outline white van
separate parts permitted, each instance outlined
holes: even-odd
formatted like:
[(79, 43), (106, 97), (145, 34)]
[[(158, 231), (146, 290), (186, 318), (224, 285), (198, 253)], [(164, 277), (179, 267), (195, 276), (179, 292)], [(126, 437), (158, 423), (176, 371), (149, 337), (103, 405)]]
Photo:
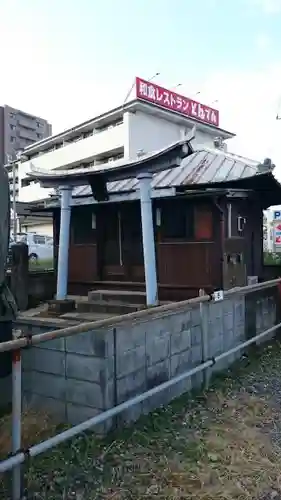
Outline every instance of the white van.
[[(49, 236), (37, 234), (38, 233), (17, 233), (17, 242), (23, 242), (28, 245), (29, 261), (35, 263), (42, 260), (53, 260), (53, 238)], [(12, 237), (10, 240), (10, 244), (14, 243)]]

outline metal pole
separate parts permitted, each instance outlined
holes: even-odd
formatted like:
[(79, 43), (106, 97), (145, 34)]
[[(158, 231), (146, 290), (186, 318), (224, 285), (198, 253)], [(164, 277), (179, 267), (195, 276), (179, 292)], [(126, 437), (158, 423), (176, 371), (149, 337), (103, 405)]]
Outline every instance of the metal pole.
[(17, 238), (17, 219), (16, 200), (16, 168), (17, 164), (13, 163), (12, 165), (13, 181), (13, 198), (12, 202), (13, 210), (13, 234), (14, 242), (16, 242)]
[[(202, 350), (202, 361), (204, 362), (208, 360), (209, 356), (209, 345), (208, 322), (208, 304), (206, 303), (200, 303), (200, 318), (201, 328)], [(204, 373), (204, 386), (206, 390), (208, 388), (211, 376), (211, 370), (207, 367)]]
[[(12, 451), (14, 454), (18, 453), (21, 447), (21, 408), (22, 404), (21, 399), (21, 349), (13, 350), (12, 357)], [(21, 500), (21, 465), (19, 464), (13, 468), (12, 481), (12, 500)], [(13, 337), (17, 338), (19, 336), (13, 331)]]
[(9, 341), (0, 343), (0, 353), (10, 351), (19, 348), (25, 347), (28, 343), (34, 345), (58, 338), (63, 338), (103, 327), (103, 328), (108, 327), (118, 326), (119, 323), (130, 322), (143, 318), (147, 320), (150, 318), (160, 314), (165, 315), (172, 315), (181, 312), (186, 312), (186, 309), (201, 302), (210, 301), (209, 295), (204, 297), (196, 297), (180, 303), (173, 303), (156, 307), (158, 308), (145, 309), (124, 315), (104, 319), (68, 327), (39, 334), (26, 338), (25, 337), (14, 341)]
[(70, 227), (71, 209), (70, 205), (71, 199), (71, 188), (68, 186), (64, 186), (60, 188), (61, 200), (61, 217), (60, 224), (59, 247), (58, 259), (57, 280), (57, 293), (56, 298), (59, 300), (65, 300), (67, 296), (68, 272), (69, 239), (70, 231)]
[(151, 185), (152, 174), (148, 173), (143, 173), (138, 176), (140, 189), (141, 216), (142, 232), (145, 277), (146, 287), (146, 298), (147, 306), (154, 306), (158, 304), (157, 272), (156, 269), (155, 240), (154, 236), (153, 219), (151, 195)]
[[(28, 456), (31, 457), (36, 456), (81, 433), (111, 418), (116, 416), (122, 412), (158, 393), (195, 374), (201, 371), (205, 368), (212, 365), (214, 361), (211, 360), (190, 370), (149, 390), (122, 403), (117, 406), (105, 411), (94, 417), (60, 433), (28, 449)], [(0, 462), (0, 474), (10, 469), (16, 465), (24, 462), (25, 458), (25, 454), (21, 452), (16, 455)]]
[[(130, 95), (136, 84), (136, 81), (135, 78), (124, 100), (123, 105), (124, 107), (127, 102), (130, 96)], [(160, 75), (160, 73), (158, 72), (156, 73), (146, 81), (150, 82), (156, 77)]]
[[(5, 352), (24, 347), (30, 342), (34, 345), (58, 338), (68, 337), (74, 335), (103, 327), (109, 327), (116, 326), (120, 323), (127, 322), (131, 322), (143, 318), (148, 319), (160, 314), (164, 315), (167, 314), (171, 315), (181, 312), (186, 312), (186, 310), (197, 304), (210, 301), (210, 296), (206, 295), (201, 297), (197, 297), (180, 302), (161, 305), (156, 308), (147, 309), (123, 315), (90, 322), (81, 323), (81, 324), (47, 332), (35, 335), (31, 338), (21, 338), (17, 340), (4, 342), (0, 343), (0, 353)], [(224, 292), (224, 299), (235, 294), (242, 295), (255, 291), (270, 288), (281, 283), (280, 278), (266, 282), (250, 285), (244, 287), (232, 289), (228, 291)]]

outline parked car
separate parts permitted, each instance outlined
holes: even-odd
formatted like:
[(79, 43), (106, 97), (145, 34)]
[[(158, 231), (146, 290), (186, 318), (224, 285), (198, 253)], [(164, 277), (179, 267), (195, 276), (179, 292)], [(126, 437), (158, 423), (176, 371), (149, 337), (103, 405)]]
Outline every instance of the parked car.
[[(52, 237), (35, 233), (17, 233), (17, 242), (25, 242), (28, 246), (29, 261), (33, 263), (37, 263), (38, 261), (42, 261), (49, 260), (53, 259), (53, 239)], [(10, 245), (14, 244), (12, 236), (10, 240)]]

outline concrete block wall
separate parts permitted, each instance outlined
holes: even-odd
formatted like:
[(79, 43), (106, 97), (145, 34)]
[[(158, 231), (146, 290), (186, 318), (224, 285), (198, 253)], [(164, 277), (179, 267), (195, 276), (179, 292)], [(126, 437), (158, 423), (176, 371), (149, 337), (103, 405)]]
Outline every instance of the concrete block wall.
[[(200, 364), (206, 357), (211, 358), (234, 347), (248, 337), (247, 326), (247, 302), (244, 296), (231, 294), (223, 302), (178, 306), (177, 310), (161, 311), (157, 308), (146, 313), (136, 314), (132, 320), (125, 316), (107, 327), (39, 344), (23, 351), (23, 390), (26, 404), (48, 411), (57, 417), (58, 421), (76, 424), (176, 376)], [(193, 388), (200, 387), (205, 375), (201, 372), (123, 413), (118, 419), (119, 423), (135, 421), (141, 414), (150, 412)], [(277, 320), (276, 298), (268, 291), (267, 295), (256, 298), (255, 327), (257, 331), (273, 325)], [(240, 351), (214, 365), (212, 371), (223, 370), (242, 355)], [(35, 325), (30, 319), (29, 330), (34, 335), (45, 330), (47, 327)], [(203, 346), (204, 330), (202, 324), (207, 324), (207, 353)], [(97, 428), (98, 433), (107, 431), (113, 422)]]
[[(275, 294), (269, 294), (269, 295), (261, 298), (257, 300), (256, 307), (256, 332), (257, 334), (261, 333), (275, 324), (275, 321), (278, 316), (278, 305), (276, 299), (277, 298)], [(268, 339), (273, 337), (277, 334), (274, 332), (267, 337)], [(263, 343), (263, 339), (262, 339), (256, 343), (259, 344)]]
[[(236, 296), (219, 302), (208, 304), (204, 307), (208, 308), (207, 314), (209, 326), (208, 329), (208, 345), (207, 350), (209, 357), (215, 357), (227, 351), (241, 343), (246, 339), (245, 310), (245, 298), (242, 296)], [(243, 351), (241, 351), (230, 355), (230, 356), (216, 363), (211, 371), (212, 373), (224, 370), (241, 357)]]
[[(208, 342), (208, 358), (211, 358), (241, 343), (245, 337), (245, 302), (243, 297), (211, 304), (197, 305), (192, 308), (164, 316), (155, 317), (133, 326), (129, 324), (120, 325), (117, 331), (117, 371), (116, 375), (117, 393), (117, 403), (120, 403), (131, 397), (160, 384), (202, 363), (204, 359), (202, 323), (202, 314), (207, 316), (208, 330), (207, 334)], [(146, 413), (168, 402), (193, 388), (198, 388), (202, 384), (204, 376), (203, 371), (196, 374), (161, 393), (138, 405), (138, 408), (133, 408), (120, 418), (127, 420), (133, 420), (139, 417), (142, 413)], [(213, 371), (225, 369), (241, 354), (237, 353), (214, 366)]]
[[(22, 351), (23, 372), (22, 383), (25, 406), (35, 408), (49, 412), (55, 416), (58, 421), (75, 424), (85, 420), (109, 408), (114, 405), (113, 394), (113, 329), (100, 332), (92, 331), (65, 338), (51, 340), (26, 349)], [(43, 326), (31, 328), (32, 334), (42, 333)], [(104, 430), (103, 426), (100, 430)]]

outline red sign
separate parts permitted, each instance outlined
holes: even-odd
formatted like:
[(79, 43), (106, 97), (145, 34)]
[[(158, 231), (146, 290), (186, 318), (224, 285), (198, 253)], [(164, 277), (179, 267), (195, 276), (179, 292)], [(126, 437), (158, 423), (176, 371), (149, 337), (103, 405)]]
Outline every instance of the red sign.
[(143, 100), (156, 104), (161, 107), (165, 108), (190, 117), (208, 124), (218, 127), (219, 125), (219, 111), (176, 93), (159, 86), (152, 82), (146, 81), (136, 76), (136, 97)]

